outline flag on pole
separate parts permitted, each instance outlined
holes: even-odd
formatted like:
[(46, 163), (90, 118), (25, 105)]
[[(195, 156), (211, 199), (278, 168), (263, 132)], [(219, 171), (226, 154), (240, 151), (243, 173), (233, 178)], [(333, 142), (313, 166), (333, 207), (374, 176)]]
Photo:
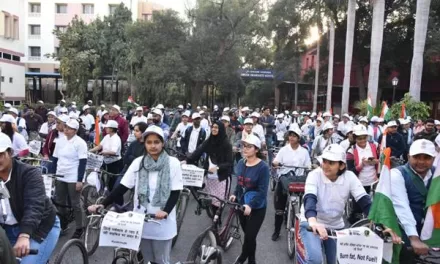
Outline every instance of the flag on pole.
[(405, 103), (402, 103), (401, 110), (400, 118), (406, 119), (405, 118), (407, 117)]
[(389, 121), (391, 118), (391, 111), (390, 113), (389, 108), (386, 102), (384, 101), (382, 105), (381, 116), (379, 116), (385, 120), (385, 121)]
[(95, 144), (98, 145), (100, 144), (100, 128), (99, 123), (100, 121), (98, 115), (95, 119)]
[[(391, 184), (391, 162), (390, 158), (391, 154), (391, 149), (387, 147), (384, 151), (384, 164), (382, 168), (378, 184), (368, 218), (373, 222), (382, 224), (387, 227), (394, 231), (399, 237), (401, 234), (397, 216), (395, 212), (391, 198), (392, 191)], [(389, 263), (395, 264), (399, 263), (399, 256), (401, 248), (401, 245), (393, 245), (393, 253), (392, 258)]]
[(421, 234), (421, 240), (425, 242), (428, 246), (433, 247), (440, 247), (440, 166), (440, 161), (439, 161), (435, 170), (428, 193), (426, 202), (427, 212)]
[(134, 103), (134, 101), (131, 95), (130, 95), (127, 100), (128, 103)]
[(370, 120), (373, 115), (373, 110), (372, 101), (370, 96), (368, 96), (367, 105), (367, 116)]

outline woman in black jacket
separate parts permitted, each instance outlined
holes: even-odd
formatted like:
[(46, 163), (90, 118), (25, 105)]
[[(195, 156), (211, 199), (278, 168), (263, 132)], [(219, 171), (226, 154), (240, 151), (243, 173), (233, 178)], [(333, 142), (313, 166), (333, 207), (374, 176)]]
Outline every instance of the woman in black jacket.
[(145, 151), (145, 147), (143, 142), (143, 138), (142, 136), (148, 126), (145, 122), (138, 122), (134, 127), (134, 135), (136, 139), (136, 140), (131, 143), (128, 147), (123, 159), (125, 168), (124, 171), (129, 167), (135, 158), (139, 157), (144, 155)]
[[(10, 197), (2, 199), (1, 203), (2, 207), (0, 222), (8, 237), (9, 241), (13, 247), (16, 257), (22, 257), (21, 264), (45, 264), (49, 259), (57, 243), (60, 232), (60, 222), (56, 214), (56, 210), (51, 201), (46, 195), (41, 171), (37, 168), (21, 162), (12, 157), (12, 144), (10, 138), (3, 133), (0, 133), (0, 193), (6, 193), (5, 188), (9, 193)], [(38, 250), (38, 255), (29, 255), (30, 248)]]
[[(233, 163), (232, 146), (227, 137), (224, 125), (219, 121), (215, 121), (211, 127), (211, 134), (209, 138), (199, 146), (187, 160), (187, 164), (196, 164), (204, 153), (206, 153), (206, 157), (204, 161), (203, 168), (208, 171), (205, 181), (205, 191), (214, 195), (227, 199), (229, 196), (230, 191), (231, 175), (233, 167)], [(212, 204), (214, 212), (218, 207), (220, 202), (213, 200)]]

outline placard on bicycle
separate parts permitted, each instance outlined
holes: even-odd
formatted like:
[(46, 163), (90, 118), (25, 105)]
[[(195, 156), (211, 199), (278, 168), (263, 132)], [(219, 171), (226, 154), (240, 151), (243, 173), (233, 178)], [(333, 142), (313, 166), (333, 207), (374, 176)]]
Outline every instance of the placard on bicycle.
[(204, 173), (205, 173), (204, 169), (198, 168), (197, 166), (193, 165), (184, 164), (180, 167), (182, 168), (182, 172), (183, 184), (185, 186), (202, 187), (204, 178)]
[(94, 169), (100, 169), (102, 165), (104, 160), (104, 156), (95, 154), (89, 152), (88, 155), (86, 168), (87, 170)]

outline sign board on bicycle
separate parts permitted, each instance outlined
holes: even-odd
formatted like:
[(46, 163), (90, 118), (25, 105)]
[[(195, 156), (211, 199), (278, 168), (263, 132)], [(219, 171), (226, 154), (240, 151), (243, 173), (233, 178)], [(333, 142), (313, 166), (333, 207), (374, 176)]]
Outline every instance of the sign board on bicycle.
[(99, 241), (99, 246), (110, 247), (118, 247), (138, 251), (141, 241), (144, 222), (145, 215), (140, 213), (132, 212), (119, 213), (108, 211), (103, 220), (101, 227)]
[(338, 263), (343, 264), (365, 264), (382, 263), (383, 253), (384, 241), (372, 231), (365, 227), (359, 227), (357, 228), (353, 228), (342, 230), (337, 232), (337, 253)]
[(30, 141), (28, 145), (29, 145), (29, 149), (30, 153), (34, 154), (35, 155), (39, 155), (41, 150), (41, 142), (36, 140), (31, 140), (33, 141)]
[(182, 167), (182, 171), (183, 185), (185, 186), (202, 187), (204, 178), (204, 169), (198, 168), (197, 166), (193, 165), (183, 164)]
[(105, 156), (95, 154), (89, 152), (88, 155), (86, 169), (100, 169), (103, 163), (104, 157)]
[(52, 196), (53, 184), (53, 178), (48, 176), (44, 174), (42, 175), (45, 188), (46, 196), (50, 198)]

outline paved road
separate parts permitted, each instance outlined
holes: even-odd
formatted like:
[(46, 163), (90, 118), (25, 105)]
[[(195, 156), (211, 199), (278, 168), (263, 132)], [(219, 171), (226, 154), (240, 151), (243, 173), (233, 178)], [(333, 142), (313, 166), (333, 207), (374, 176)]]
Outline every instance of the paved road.
[[(257, 245), (257, 260), (259, 264), (291, 263), (287, 254), (286, 233), (284, 229), (279, 240), (274, 242), (270, 239), (273, 231), (274, 220), (273, 197), (273, 193), (269, 189), (268, 197), (269, 195), (268, 207), (265, 220), (258, 236)], [(200, 217), (194, 214), (196, 206), (194, 199), (192, 199), (189, 204), (179, 238), (175, 246), (172, 251), (172, 262), (185, 261), (191, 245), (195, 239), (210, 223), (208, 218), (204, 212)], [(94, 255), (89, 258), (89, 263), (111, 263), (113, 252), (113, 248), (98, 248)], [(229, 251), (224, 254), (223, 258), (225, 264), (233, 263), (234, 259), (241, 253), (241, 242), (235, 241)], [(70, 234), (60, 238), (56, 251), (54, 255), (58, 253), (61, 247), (67, 240)]]

